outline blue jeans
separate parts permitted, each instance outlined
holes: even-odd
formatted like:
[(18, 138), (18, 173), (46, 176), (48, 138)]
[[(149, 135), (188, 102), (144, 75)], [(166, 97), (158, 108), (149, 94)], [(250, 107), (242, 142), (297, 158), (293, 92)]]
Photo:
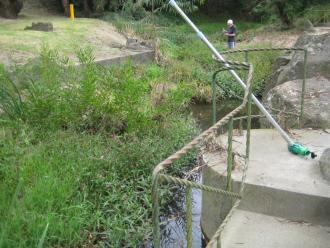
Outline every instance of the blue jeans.
[(231, 49), (235, 48), (235, 41), (231, 42), (228, 42), (228, 48)]

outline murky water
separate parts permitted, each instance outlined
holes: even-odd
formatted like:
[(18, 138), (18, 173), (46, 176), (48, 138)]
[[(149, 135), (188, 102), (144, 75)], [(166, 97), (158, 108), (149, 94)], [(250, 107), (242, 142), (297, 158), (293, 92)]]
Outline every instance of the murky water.
[[(191, 105), (191, 109), (193, 116), (202, 129), (202, 130), (206, 130), (208, 128), (212, 125), (212, 105), (207, 103), (197, 103), (199, 104), (195, 104)], [(216, 115), (218, 121), (241, 104), (241, 101), (233, 99), (228, 99), (217, 103), (217, 111)], [(252, 120), (252, 124), (253, 128), (258, 128), (260, 123), (256, 120)], [(258, 114), (258, 110), (256, 106), (252, 105), (252, 113)], [(246, 113), (242, 112), (241, 115), (246, 115)]]
[[(184, 189), (179, 189), (178, 194), (178, 200), (176, 203), (177, 207), (176, 212), (174, 210), (171, 215), (162, 218), (162, 221), (166, 222), (162, 229), (161, 247), (172, 248), (182, 247), (186, 247), (186, 215), (185, 217), (186, 210), (185, 197), (185, 193)], [(192, 189), (193, 206), (192, 210), (193, 214), (193, 247), (199, 248), (204, 247), (202, 237), (202, 233), (200, 227), (201, 205), (201, 194), (200, 190)], [(201, 180), (199, 176), (198, 181)]]

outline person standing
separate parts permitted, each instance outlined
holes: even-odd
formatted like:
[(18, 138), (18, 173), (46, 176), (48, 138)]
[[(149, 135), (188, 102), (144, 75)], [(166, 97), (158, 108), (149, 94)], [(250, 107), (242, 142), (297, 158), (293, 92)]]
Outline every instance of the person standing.
[(228, 38), (228, 48), (231, 49), (235, 48), (236, 42), (236, 38), (235, 40), (236, 34), (236, 29), (234, 25), (233, 20), (229, 19), (227, 22), (228, 29), (227, 30), (225, 33), (225, 34)]

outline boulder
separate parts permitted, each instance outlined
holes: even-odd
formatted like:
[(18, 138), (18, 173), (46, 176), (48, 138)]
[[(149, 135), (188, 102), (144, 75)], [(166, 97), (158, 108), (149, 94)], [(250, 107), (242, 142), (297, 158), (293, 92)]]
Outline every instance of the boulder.
[(154, 48), (154, 45), (149, 41), (139, 41), (138, 39), (132, 38), (127, 38), (126, 43), (126, 48), (134, 50), (141, 50), (150, 49)]
[(37, 23), (32, 23), (32, 26), (28, 26), (23, 30), (31, 30), (40, 31), (49, 32), (53, 32), (53, 24), (50, 22), (39, 22)]
[(327, 148), (322, 154), (319, 161), (319, 167), (320, 165), (321, 172), (324, 178), (325, 179), (330, 181), (330, 148)]
[(23, 6), (23, 0), (0, 0), (0, 16), (4, 17), (5, 18), (16, 19), (18, 16), (18, 14), (21, 10)]
[(275, 71), (279, 69), (283, 66), (286, 66), (291, 60), (291, 56), (289, 55), (282, 55), (284, 56), (277, 57), (274, 62), (273, 67), (273, 71)]
[[(305, 33), (298, 39), (294, 47), (304, 48), (308, 50), (307, 67), (307, 78), (322, 76), (329, 79), (330, 77), (330, 33), (323, 34)], [(264, 97), (267, 95), (268, 91), (276, 86), (292, 80), (298, 79), (302, 79), (304, 76), (304, 53), (301, 51), (296, 51), (291, 54), (292, 59), (285, 66), (283, 59), (279, 66), (275, 66), (273, 75), (266, 81), (265, 90), (263, 96)]]
[[(330, 80), (324, 77), (314, 77), (306, 80), (306, 88), (304, 100), (304, 119), (301, 124), (305, 127), (318, 128), (330, 128)], [(284, 121), (281, 124), (288, 128), (296, 126), (297, 120), (297, 116), (299, 116), (300, 110), (302, 83), (302, 79), (296, 79), (277, 86), (269, 91), (263, 99), (264, 106), (275, 116), (279, 114), (282, 118), (278, 121)], [(289, 116), (285, 115), (285, 112), (295, 113), (295, 116)]]

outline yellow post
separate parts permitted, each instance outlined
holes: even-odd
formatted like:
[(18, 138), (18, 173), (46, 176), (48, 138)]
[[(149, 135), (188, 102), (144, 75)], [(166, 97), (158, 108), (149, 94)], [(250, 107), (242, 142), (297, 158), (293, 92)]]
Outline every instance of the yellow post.
[(74, 20), (75, 16), (74, 15), (74, 4), (70, 4), (70, 19), (73, 20)]

